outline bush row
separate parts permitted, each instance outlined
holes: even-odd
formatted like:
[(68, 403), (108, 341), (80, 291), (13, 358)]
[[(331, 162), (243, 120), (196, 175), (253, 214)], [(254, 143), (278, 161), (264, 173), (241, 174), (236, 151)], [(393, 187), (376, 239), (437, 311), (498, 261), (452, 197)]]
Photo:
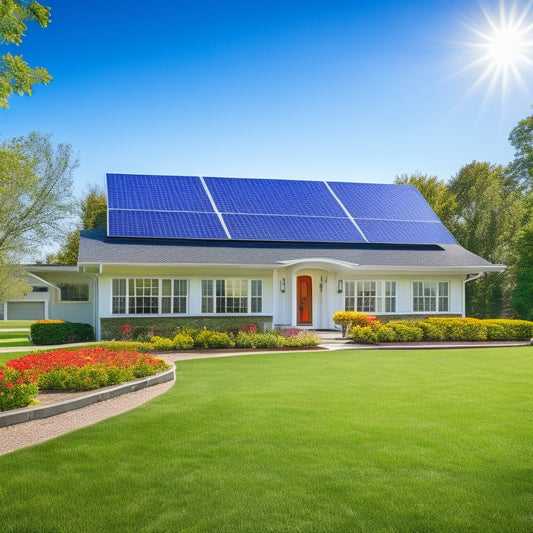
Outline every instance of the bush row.
[(256, 331), (256, 327), (250, 326), (247, 330), (242, 330), (235, 334), (208, 330), (197, 330), (186, 328), (182, 328), (179, 333), (172, 338), (157, 336), (152, 337), (149, 344), (153, 349), (160, 351), (202, 349), (247, 348), (253, 349), (260, 348), (307, 347), (313, 347), (320, 343), (320, 337), (313, 332), (301, 330), (290, 330), (286, 331), (274, 330), (262, 333)]
[[(130, 328), (129, 340), (145, 342), (149, 341), (151, 336), (158, 336), (172, 338), (180, 328), (188, 328), (198, 330), (208, 329), (214, 331), (222, 331), (236, 334), (240, 329), (245, 328), (250, 324), (254, 324), (260, 332), (265, 326), (272, 323), (272, 316), (219, 316), (215, 317), (128, 317), (127, 324)], [(122, 328), (125, 323), (124, 319), (114, 318), (101, 318), (100, 323), (102, 340), (118, 340), (124, 337)]]
[(448, 318), (435, 318), (423, 320), (411, 321), (392, 321), (385, 324), (376, 321), (366, 326), (355, 326), (350, 329), (349, 336), (356, 343), (374, 344), (378, 343), (395, 342), (440, 341), (471, 341), (528, 340), (533, 337), (533, 322), (520, 320), (500, 319)]
[(31, 324), (30, 329), (30, 337), (33, 344), (38, 345), (47, 345), (73, 343), (86, 342), (90, 342), (95, 340), (95, 335), (94, 328), (88, 324), (67, 322), (60, 320), (41, 320)]

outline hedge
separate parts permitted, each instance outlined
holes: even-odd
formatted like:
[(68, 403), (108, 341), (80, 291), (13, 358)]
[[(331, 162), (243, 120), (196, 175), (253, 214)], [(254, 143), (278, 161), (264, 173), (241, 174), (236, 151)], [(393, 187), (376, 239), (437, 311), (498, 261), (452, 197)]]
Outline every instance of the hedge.
[(349, 331), (349, 336), (354, 342), (367, 344), (393, 342), (443, 341), (528, 340), (533, 338), (533, 322), (521, 320), (503, 319), (448, 318), (435, 317), (424, 320), (406, 321), (408, 320), (392, 321), (382, 325), (378, 320), (367, 326), (355, 326)]
[(102, 318), (100, 322), (101, 326), (101, 336), (103, 340), (124, 340), (123, 326), (128, 325), (132, 329), (128, 340), (148, 341), (151, 335), (172, 338), (177, 334), (178, 328), (189, 328), (197, 330), (205, 329), (229, 333), (236, 333), (243, 328), (247, 328), (251, 323), (261, 330), (272, 326), (273, 316), (248, 316), (206, 317), (128, 317), (120, 318), (116, 317)]
[(48, 345), (72, 343), (87, 342), (95, 341), (95, 335), (94, 328), (88, 324), (67, 322), (58, 320), (42, 320), (33, 323), (30, 327), (30, 335), (32, 343), (36, 345)]

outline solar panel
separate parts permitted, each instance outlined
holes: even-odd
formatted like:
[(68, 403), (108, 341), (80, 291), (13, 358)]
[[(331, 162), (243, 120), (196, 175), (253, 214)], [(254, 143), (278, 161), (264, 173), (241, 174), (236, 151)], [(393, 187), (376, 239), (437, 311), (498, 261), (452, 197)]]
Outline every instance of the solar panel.
[(185, 176), (155, 176), (137, 175), (107, 174), (108, 208), (168, 211), (214, 212), (212, 205), (199, 177)]
[(313, 242), (349, 242), (360, 243), (365, 241), (351, 221), (347, 218), (317, 217), (270, 215), (258, 215), (224, 214), (223, 217), (226, 225), (233, 239), (246, 240), (278, 241)]
[(109, 236), (120, 237), (203, 239), (226, 239), (227, 237), (223, 227), (217, 215), (213, 213), (201, 213), (165, 211), (142, 211), (113, 209), (108, 212), (109, 219), (108, 230)]
[(295, 180), (215, 178), (205, 177), (205, 182), (219, 211), (223, 213), (231, 213), (271, 215), (292, 215), (342, 217), (346, 217), (345, 212), (328, 190), (324, 182)]
[(380, 220), (356, 219), (357, 224), (365, 235), (369, 242), (376, 243), (417, 244), (431, 244), (435, 243), (444, 244), (455, 244), (456, 241), (442, 223), (436, 222), (402, 221)]
[(413, 186), (289, 180), (179, 176), (159, 176), (107, 174), (108, 200), (108, 236), (128, 237), (225, 240), (229, 239), (244, 240), (308, 242), (443, 244), (456, 242), (417, 190)]
[(438, 221), (438, 218), (417, 189), (411, 185), (401, 185), (354, 183), (328, 182), (328, 184), (353, 218), (364, 218), (394, 220), (407, 220)]

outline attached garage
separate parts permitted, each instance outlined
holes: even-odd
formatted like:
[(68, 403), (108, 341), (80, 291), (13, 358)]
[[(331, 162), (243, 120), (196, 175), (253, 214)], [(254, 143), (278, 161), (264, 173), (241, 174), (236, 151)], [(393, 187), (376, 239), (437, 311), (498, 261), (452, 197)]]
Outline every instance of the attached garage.
[(7, 320), (39, 320), (45, 318), (45, 302), (7, 302)]

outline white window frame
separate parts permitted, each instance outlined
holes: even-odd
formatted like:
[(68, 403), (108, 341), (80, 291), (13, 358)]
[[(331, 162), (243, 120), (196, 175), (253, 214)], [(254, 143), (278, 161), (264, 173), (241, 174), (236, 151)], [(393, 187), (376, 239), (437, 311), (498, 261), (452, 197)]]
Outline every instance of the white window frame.
[[(449, 313), (451, 308), (450, 304), (451, 296), (451, 282), (447, 280), (413, 280), (411, 283), (411, 303), (413, 313)], [(422, 284), (422, 294), (420, 294), (418, 288), (415, 289), (415, 284)], [(420, 302), (424, 303), (420, 309)]]
[[(189, 307), (189, 280), (182, 278), (158, 277), (121, 277), (111, 279), (111, 315), (118, 315), (146, 316), (155, 315), (172, 316), (187, 314)], [(138, 299), (146, 299), (146, 306), (137, 305)], [(146, 312), (135, 312), (143, 307), (149, 310)], [(163, 308), (171, 310), (163, 312)], [(133, 288), (133, 294), (130, 293)]]
[(234, 278), (222, 279), (209, 278), (201, 280), (201, 314), (229, 315), (236, 315), (259, 314), (263, 314), (263, 299), (264, 295), (263, 286), (263, 280), (259, 279), (238, 279)]
[[(353, 311), (366, 313), (387, 314), (397, 314), (397, 305), (398, 283), (394, 280), (344, 280), (344, 307), (346, 311)], [(364, 294), (365, 292), (370, 294)]]

